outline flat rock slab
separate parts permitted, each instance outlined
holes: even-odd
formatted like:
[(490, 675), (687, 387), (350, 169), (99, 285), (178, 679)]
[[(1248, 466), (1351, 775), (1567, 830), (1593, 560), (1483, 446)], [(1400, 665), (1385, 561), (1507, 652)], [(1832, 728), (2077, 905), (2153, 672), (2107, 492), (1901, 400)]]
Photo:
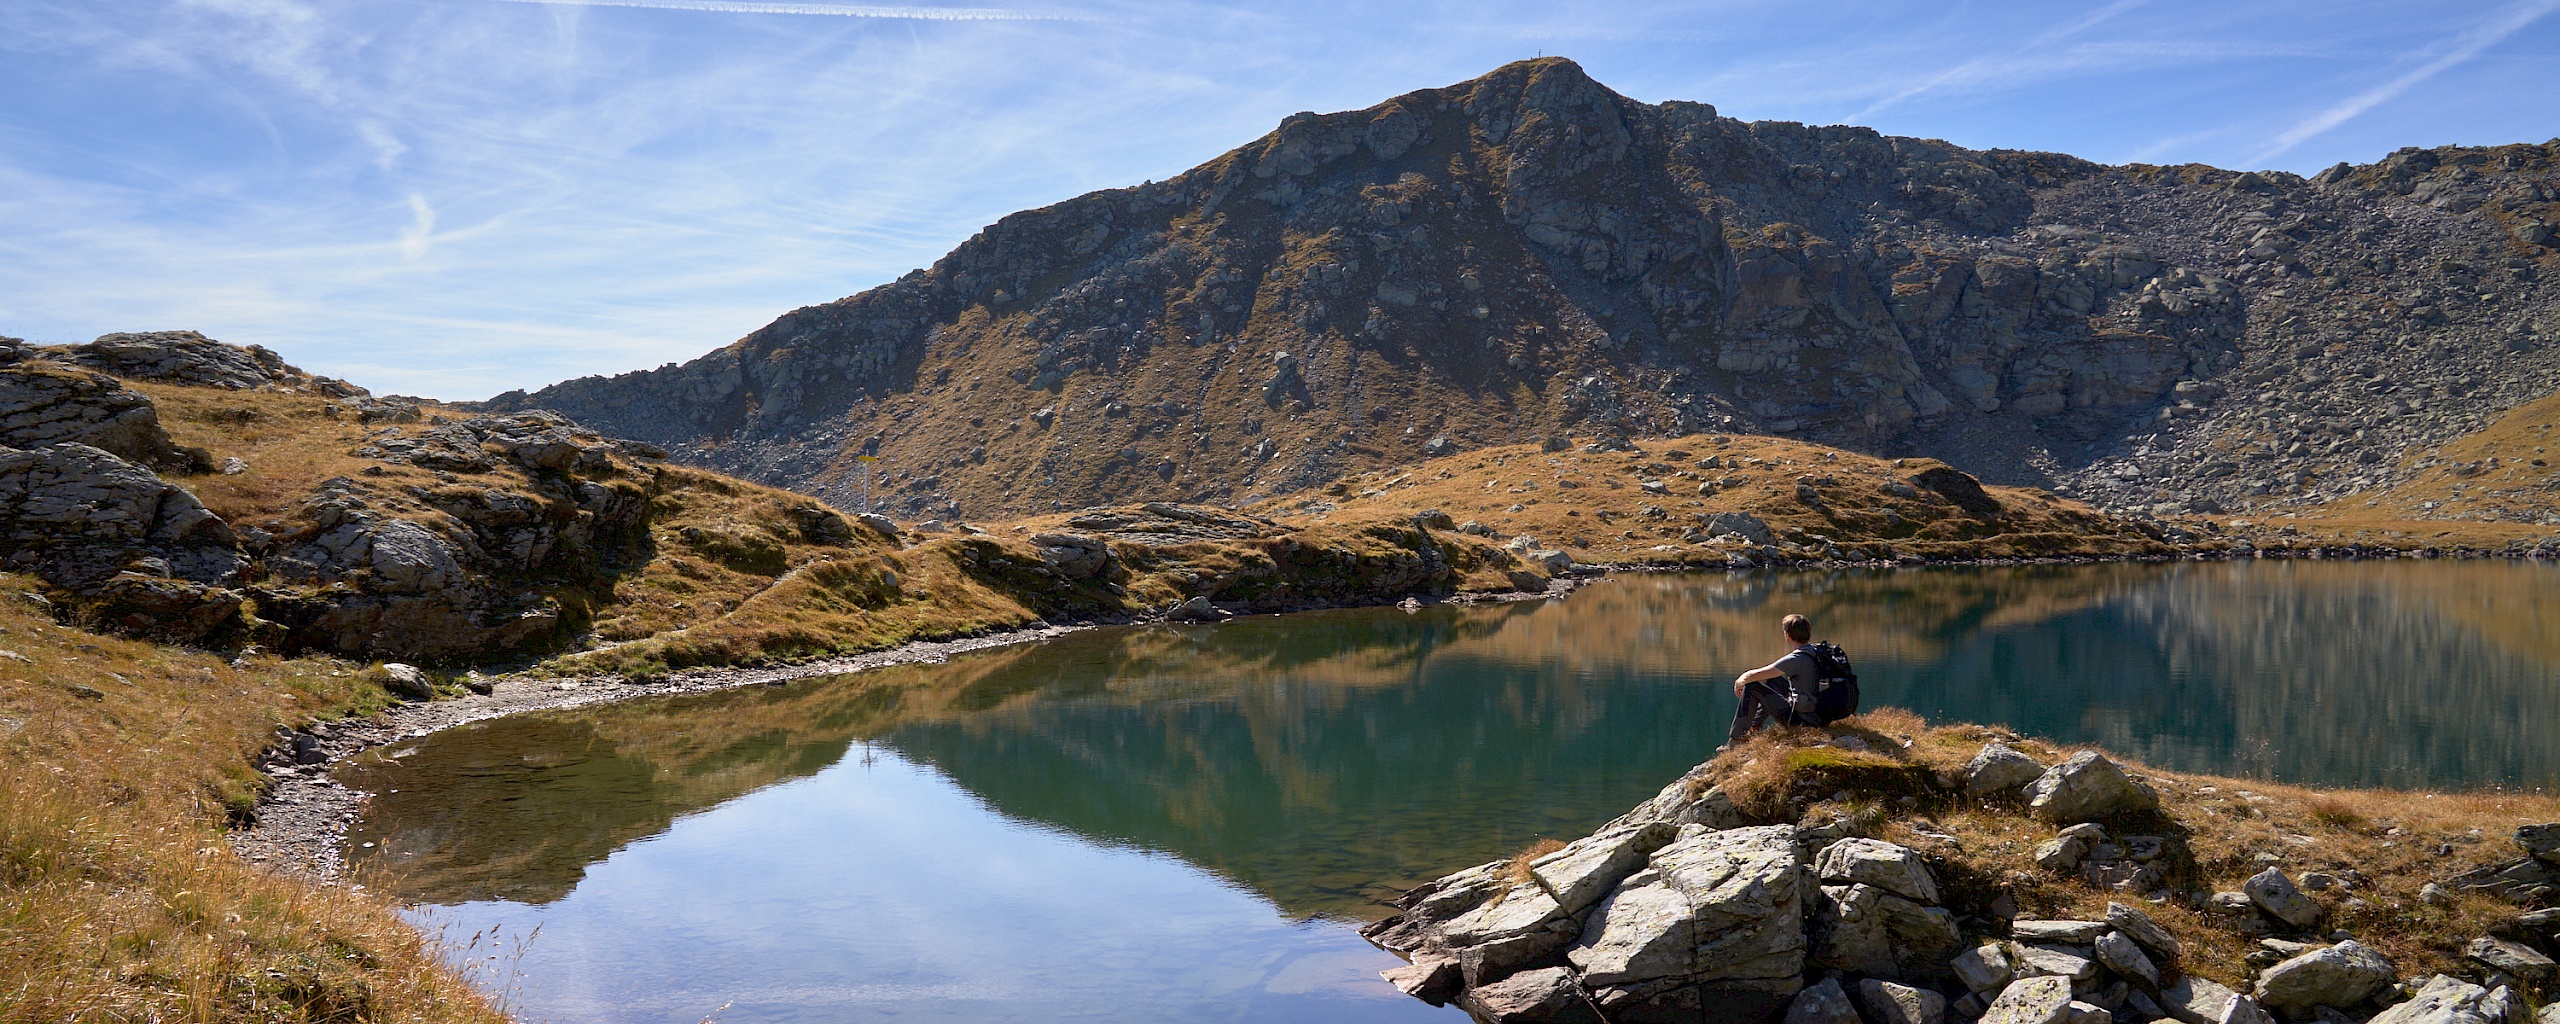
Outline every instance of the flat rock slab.
[(2178, 957), (2182, 951), (2179, 941), (2140, 908), (2110, 901), (2106, 916), (2107, 923), (2155, 955), (2171, 959)]
[(1928, 904), (1936, 904), (1941, 900), (1934, 879), (1917, 851), (1895, 844), (1866, 838), (1850, 838), (1836, 842), (1823, 849), (1816, 859), (1816, 871), (1823, 882), (1845, 884), (1860, 883), (1875, 886), (1897, 895)]
[(1469, 990), (1463, 1000), (1467, 1008), (1486, 1019), (1504, 1024), (1515, 1022), (1543, 1024), (1603, 1024), (1603, 1018), (1577, 984), (1571, 971), (1560, 966), (1520, 972), (1505, 979)]
[(2075, 945), (2092, 943), (2110, 928), (2104, 921), (2091, 921), (2022, 919), (2011, 922), (2011, 936), (2019, 941), (2069, 944)]
[(2015, 971), (2022, 978), (2057, 976), (2072, 981), (2092, 981), (2098, 976), (2099, 966), (2091, 951), (2052, 945), (2024, 944), (2016, 949), (2017, 961)]

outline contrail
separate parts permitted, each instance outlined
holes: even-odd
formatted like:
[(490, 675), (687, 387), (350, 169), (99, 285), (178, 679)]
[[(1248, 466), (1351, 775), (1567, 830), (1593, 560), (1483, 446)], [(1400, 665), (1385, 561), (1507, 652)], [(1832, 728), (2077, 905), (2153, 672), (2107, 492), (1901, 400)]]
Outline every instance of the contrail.
[(2446, 70), (2471, 60), (2483, 51), (2517, 33), (2560, 6), (2560, 0), (2536, 0), (2511, 7), (2503, 16), (2484, 24), (2458, 38), (2453, 48), (2389, 81), (2320, 112), (2279, 135), (2271, 146), (2249, 162), (2259, 165), (2391, 99)]
[(785, 2), (765, 2), (761, 0), (504, 0), (504, 2), (572, 6), (602, 6), (751, 14), (820, 15), (864, 18), (952, 21), (1089, 21), (1093, 18), (1068, 13), (1000, 8), (865, 5)]

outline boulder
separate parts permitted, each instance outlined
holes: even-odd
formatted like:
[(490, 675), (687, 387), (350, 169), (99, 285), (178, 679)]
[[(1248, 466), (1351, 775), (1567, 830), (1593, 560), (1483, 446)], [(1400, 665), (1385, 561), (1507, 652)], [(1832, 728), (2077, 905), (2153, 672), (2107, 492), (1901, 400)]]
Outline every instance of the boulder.
[(1837, 977), (1827, 977), (1820, 982), (1806, 987), (1798, 993), (1788, 1007), (1781, 1024), (1864, 1024)]
[(2392, 964), (2378, 952), (2351, 940), (2296, 956), (2263, 970), (2254, 991), (2258, 1002), (2298, 1019), (2317, 1006), (2352, 1007), (2391, 986), (2398, 977)]
[(2516, 942), (2490, 937), (2474, 939), (2465, 949), (2466, 957), (2492, 970), (2505, 973), (2537, 989), (2546, 989), (2560, 979), (2560, 964), (2529, 946)]
[(1484, 1020), (1504, 1024), (1602, 1024), (1603, 1018), (1580, 988), (1571, 971), (1561, 966), (1519, 972), (1505, 979), (1469, 989), (1461, 1000), (1462, 1005)]
[(2011, 983), (1987, 1006), (1980, 1024), (2067, 1024), (2073, 989), (2068, 978), (2047, 976), (2026, 978)]
[(2236, 995), (2227, 1001), (2214, 1024), (2276, 1024), (2274, 1018), (2254, 1000), (2244, 995)]
[(435, 694), (433, 683), (421, 670), (412, 665), (396, 662), (382, 664), (385, 689), (394, 695), (413, 701), (431, 700)]
[(2016, 949), (2015, 973), (2022, 978), (2057, 976), (2076, 982), (2094, 981), (2098, 977), (2099, 967), (2091, 950), (2053, 945), (2033, 944), (2020, 944)]
[(2159, 971), (2140, 946), (2121, 932), (2111, 931), (2095, 939), (2094, 950), (2098, 959), (2107, 969), (2124, 978), (2141, 982), (2147, 988), (2156, 988), (2159, 982)]
[(1537, 566), (1552, 576), (1570, 571), (1574, 564), (1569, 553), (1558, 549), (1535, 549), (1524, 552), (1522, 558), (1526, 561)]
[(1704, 531), (1711, 537), (1730, 535), (1739, 537), (1752, 544), (1765, 546), (1775, 542), (1774, 534), (1765, 521), (1754, 515), (1738, 512), (1718, 512), (1706, 515), (1703, 520)]
[(2075, 1000), (2068, 1004), (2066, 1020), (2070, 1024), (2112, 1024), (2113, 1014), (2105, 1008), (2092, 1003)]
[(2047, 766), (1997, 740), (1986, 744), (1964, 769), (1966, 793), (1976, 797), (1988, 797), (2014, 792), (2036, 781), (2046, 772)]
[(2522, 826), (2514, 834), (2515, 840), (2527, 855), (2550, 864), (2560, 865), (2560, 822)]
[(1861, 883), (1876, 886), (1896, 895), (1928, 904), (1939, 903), (1939, 894), (1933, 878), (1919, 854), (1908, 848), (1874, 839), (1850, 838), (1835, 842), (1824, 848), (1816, 859), (1816, 873), (1825, 883)]
[(2320, 905), (2297, 887), (2280, 869), (2269, 867), (2246, 881), (2243, 888), (2253, 903), (2271, 917), (2298, 928), (2310, 928), (2318, 923), (2322, 912)]
[(2087, 838), (2076, 836), (2058, 836), (2039, 845), (2032, 856), (2039, 867), (2058, 873), (2072, 873), (2091, 850), (2093, 844)]
[(87, 445), (141, 466), (174, 471), (204, 471), (212, 467), (209, 455), (197, 449), (183, 449), (173, 443), (160, 424), (153, 401), (107, 375), (39, 361), (0, 366), (0, 446), (31, 450), (64, 443)]
[(2114, 762), (2096, 751), (2083, 751), (2048, 770), (2028, 788), (2030, 811), (2051, 822), (2080, 822), (2125, 813), (2158, 809), (2158, 794), (2131, 778)]
[(2012, 980), (2014, 970), (2012, 960), (2006, 947), (1998, 944), (1984, 944), (1968, 950), (1953, 959), (1950, 966), (1958, 978), (1974, 992), (1997, 992)]
[(1103, 574), (1110, 561), (1110, 552), (1107, 543), (1100, 538), (1078, 534), (1056, 533), (1039, 533), (1029, 537), (1045, 566), (1058, 576), (1070, 580), (1092, 579)]
[(1228, 613), (1215, 607), (1205, 596), (1194, 596), (1180, 603), (1166, 612), (1164, 617), (1170, 622), (1217, 622), (1230, 617)]
[(2189, 974), (2161, 989), (2155, 1001), (2168, 1017), (2186, 1024), (2218, 1024), (2225, 1007), (2238, 993), (2212, 980)]
[(1866, 1020), (1872, 1024), (1943, 1024), (1948, 1006), (1946, 998), (1934, 991), (1877, 979), (1867, 979), (1859, 982), (1856, 990), (1858, 1002), (1866, 1011)]
[(2182, 952), (2179, 941), (2151, 918), (2145, 911), (2133, 906), (2116, 902), (2109, 902), (2106, 915), (2107, 923), (2156, 956), (2175, 960)]
[(2410, 998), (2391, 1006), (2372, 1018), (2367, 1024), (2526, 1024), (2511, 998), (2499, 998), (2508, 994), (2506, 989), (2492, 990), (2444, 975), (2434, 975)]

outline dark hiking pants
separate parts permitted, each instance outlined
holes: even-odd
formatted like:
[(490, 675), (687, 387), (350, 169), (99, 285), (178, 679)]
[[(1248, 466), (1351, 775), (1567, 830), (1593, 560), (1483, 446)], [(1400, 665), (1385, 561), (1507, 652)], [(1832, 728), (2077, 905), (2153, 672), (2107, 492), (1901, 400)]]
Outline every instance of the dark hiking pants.
[(1788, 699), (1791, 687), (1785, 679), (1749, 683), (1743, 689), (1729, 733), (1729, 740), (1737, 742), (1764, 723), (1787, 725), (1812, 724), (1810, 716), (1799, 716), (1792, 711)]

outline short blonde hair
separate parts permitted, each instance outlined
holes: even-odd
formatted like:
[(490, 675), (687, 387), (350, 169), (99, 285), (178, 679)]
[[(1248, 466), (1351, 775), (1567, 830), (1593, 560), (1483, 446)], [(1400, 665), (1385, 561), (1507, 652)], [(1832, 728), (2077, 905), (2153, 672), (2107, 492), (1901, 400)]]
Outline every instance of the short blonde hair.
[(1781, 619), (1781, 627), (1789, 639), (1799, 644), (1810, 642), (1812, 626), (1809, 618), (1801, 614), (1790, 614)]

